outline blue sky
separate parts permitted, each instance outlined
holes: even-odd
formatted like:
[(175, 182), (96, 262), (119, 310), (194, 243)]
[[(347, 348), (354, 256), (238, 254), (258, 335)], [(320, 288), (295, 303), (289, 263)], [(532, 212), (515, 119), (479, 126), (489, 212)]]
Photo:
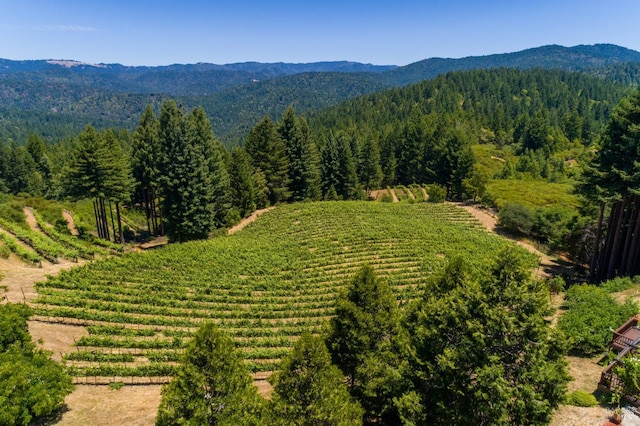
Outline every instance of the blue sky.
[(72, 59), (92, 63), (120, 63), (126, 65), (161, 65), (198, 62), (225, 63), (252, 61), (267, 62), (310, 62), (336, 60), (348, 60), (368, 63), (404, 65), (430, 57), (459, 57), (511, 52), (548, 44), (571, 46), (581, 44), (612, 43), (640, 51), (640, 0), (512, 0), (423, 0), (368, 1), (334, 0), (297, 1), (215, 0), (109, 0), (0, 0), (0, 59)]

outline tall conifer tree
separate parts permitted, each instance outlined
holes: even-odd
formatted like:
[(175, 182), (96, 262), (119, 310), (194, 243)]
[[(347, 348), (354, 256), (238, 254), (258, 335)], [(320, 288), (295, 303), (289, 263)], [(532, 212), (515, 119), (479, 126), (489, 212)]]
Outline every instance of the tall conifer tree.
[(162, 106), (159, 118), (159, 138), (161, 155), (160, 170), (161, 189), (163, 196), (163, 213), (166, 220), (166, 232), (173, 241), (184, 241), (194, 239), (206, 238), (214, 225), (214, 216), (213, 193), (207, 158), (204, 155), (204, 147), (198, 143), (203, 140), (194, 130), (188, 131), (187, 119), (174, 101), (166, 101)]

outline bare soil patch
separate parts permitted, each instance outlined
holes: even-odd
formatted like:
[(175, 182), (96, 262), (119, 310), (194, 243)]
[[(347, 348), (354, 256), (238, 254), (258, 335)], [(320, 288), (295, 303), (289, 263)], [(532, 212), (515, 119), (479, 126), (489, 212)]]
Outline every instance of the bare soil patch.
[(395, 203), (399, 202), (399, 200), (396, 193), (394, 189), (389, 189), (389, 192), (392, 198), (392, 201)]
[(57, 361), (61, 360), (63, 354), (73, 351), (73, 346), (77, 340), (84, 336), (89, 335), (85, 327), (65, 324), (58, 324), (36, 321), (29, 321), (28, 324), (30, 334), (35, 342), (43, 342), (37, 344), (42, 348), (53, 352), (52, 358)]
[(75, 224), (75, 222), (71, 212), (67, 210), (63, 210), (62, 215), (64, 219), (67, 223), (67, 226), (71, 234), (75, 236), (79, 235), (79, 233)]
[(43, 262), (41, 267), (29, 265), (23, 262), (12, 253), (8, 259), (0, 259), (0, 270), (4, 274), (4, 278), (0, 284), (9, 288), (2, 296), (12, 303), (32, 302), (37, 295), (34, 285), (37, 282), (44, 281), (47, 275), (55, 275), (60, 271), (84, 263), (82, 260), (76, 263), (66, 260), (62, 260), (58, 263), (54, 264), (47, 262)]
[(37, 223), (37, 220), (31, 208), (29, 207), (25, 207), (24, 206), (23, 211), (26, 217), (26, 222), (33, 231), (42, 233)]
[(161, 385), (130, 386), (126, 385), (119, 390), (111, 389), (107, 386), (77, 385), (75, 391), (66, 398), (67, 410), (57, 424), (67, 426), (85, 426), (89, 424), (93, 426), (128, 425), (154, 425), (156, 412), (161, 400)]
[(267, 208), (255, 211), (248, 217), (244, 219), (239, 223), (233, 227), (229, 228), (228, 233), (230, 235), (235, 233), (241, 230), (249, 224), (253, 222), (261, 215), (275, 208), (275, 205)]

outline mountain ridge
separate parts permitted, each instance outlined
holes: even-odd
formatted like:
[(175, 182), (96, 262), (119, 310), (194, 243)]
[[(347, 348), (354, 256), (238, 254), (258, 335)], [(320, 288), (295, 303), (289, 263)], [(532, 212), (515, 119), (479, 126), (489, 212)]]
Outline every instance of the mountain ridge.
[[(611, 44), (569, 46), (549, 45), (508, 53), (460, 58), (430, 58), (401, 67), (373, 65), (347, 61), (323, 62), (304, 64), (246, 62), (222, 65), (204, 63), (155, 67), (129, 67), (117, 64), (97, 67), (77, 61), (48, 60), (15, 61), (0, 59), (0, 139), (23, 142), (30, 131), (53, 137), (78, 134), (77, 123), (133, 129), (147, 103), (154, 105), (169, 97), (177, 99), (184, 107), (203, 105), (212, 120), (216, 134), (227, 144), (237, 144), (255, 123), (267, 114), (276, 119), (288, 106), (294, 106), (299, 113), (325, 108), (362, 95), (428, 80), (446, 72), (493, 68), (543, 68), (585, 72), (629, 84), (640, 83), (640, 52)], [(49, 133), (46, 126), (57, 125), (56, 133)], [(357, 71), (363, 67), (378, 67), (371, 71)]]

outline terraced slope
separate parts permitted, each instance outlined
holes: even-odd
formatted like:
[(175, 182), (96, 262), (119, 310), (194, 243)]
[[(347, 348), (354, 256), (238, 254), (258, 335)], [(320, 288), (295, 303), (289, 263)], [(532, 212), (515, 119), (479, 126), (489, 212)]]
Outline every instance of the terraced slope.
[(254, 372), (272, 371), (299, 335), (306, 331), (319, 332), (333, 313), (336, 295), (357, 269), (365, 264), (372, 264), (380, 276), (389, 279), (399, 300), (405, 303), (416, 297), (431, 275), (440, 270), (451, 257), (459, 255), (469, 258), (480, 269), (509, 242), (484, 231), (479, 223), (466, 211), (451, 205), (422, 203), (321, 202), (278, 206), (242, 231), (232, 235), (207, 241), (171, 245), (154, 251), (128, 254), (64, 272), (37, 286), (36, 320), (88, 325), (89, 336), (77, 341), (77, 349), (65, 356), (75, 376), (130, 377), (170, 376), (186, 339), (203, 321), (213, 321), (233, 337)]

